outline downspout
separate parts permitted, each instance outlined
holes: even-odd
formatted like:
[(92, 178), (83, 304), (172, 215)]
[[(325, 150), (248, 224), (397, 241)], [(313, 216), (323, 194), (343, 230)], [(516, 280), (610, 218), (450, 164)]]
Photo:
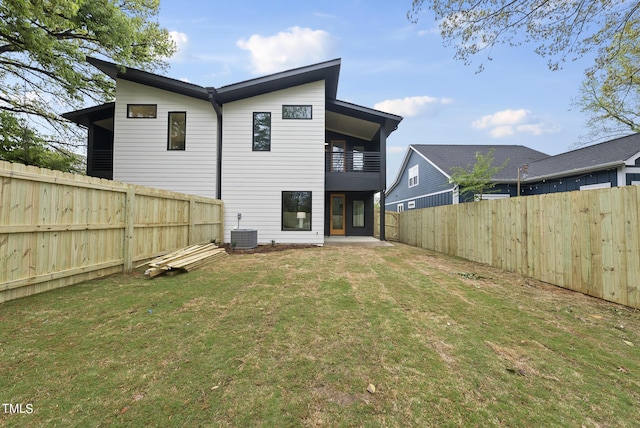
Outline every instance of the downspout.
[(210, 101), (216, 113), (217, 123), (216, 132), (217, 130), (216, 141), (216, 198), (222, 200), (222, 127), (223, 123), (222, 110), (216, 99), (217, 90), (213, 87), (209, 87), (208, 89)]

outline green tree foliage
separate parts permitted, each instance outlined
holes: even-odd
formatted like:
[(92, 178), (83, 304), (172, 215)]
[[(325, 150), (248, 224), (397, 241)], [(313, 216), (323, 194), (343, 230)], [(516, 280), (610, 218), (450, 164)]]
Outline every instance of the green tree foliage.
[(0, 160), (15, 162), (68, 172), (81, 173), (84, 169), (81, 156), (65, 149), (47, 145), (46, 141), (39, 137), (34, 131), (27, 127), (25, 121), (17, 118), (7, 111), (0, 111)]
[(588, 123), (591, 132), (586, 136), (591, 140), (598, 140), (602, 137), (622, 136), (632, 132), (640, 132), (640, 77), (638, 73), (640, 69), (640, 24), (636, 21), (631, 25), (625, 26), (618, 42), (610, 44), (607, 48), (611, 61), (588, 71), (580, 90), (581, 96), (577, 103), (583, 111), (591, 114), (591, 119)]
[(411, 9), (408, 14), (409, 19), (416, 22), (424, 9), (430, 9), (435, 15), (445, 44), (455, 46), (456, 56), (467, 64), (480, 52), (490, 52), (491, 48), (497, 45), (519, 46), (525, 44), (533, 44), (536, 53), (547, 58), (550, 69), (558, 70), (564, 61), (577, 59), (588, 53), (595, 53), (595, 63), (586, 70), (586, 79), (582, 89), (582, 96), (576, 103), (594, 116), (590, 124), (594, 130), (608, 132), (607, 124), (626, 133), (638, 131), (638, 93), (637, 86), (640, 81), (638, 43), (640, 32), (640, 5), (639, 1), (596, 0), (574, 1), (524, 0), (413, 0)]
[(492, 148), (485, 155), (480, 152), (476, 152), (476, 161), (473, 165), (469, 164), (465, 167), (453, 167), (449, 183), (457, 185), (460, 193), (463, 197), (472, 196), (475, 200), (475, 195), (479, 196), (478, 200), (482, 200), (482, 195), (494, 192), (494, 188), (496, 184), (492, 180), (495, 175), (505, 168), (509, 160), (508, 158), (501, 166), (493, 166), (494, 160), (493, 154), (496, 150)]
[(87, 101), (100, 102), (113, 99), (114, 83), (86, 62), (86, 56), (98, 56), (129, 66), (150, 69), (165, 67), (165, 61), (176, 49), (168, 32), (155, 21), (159, 8), (159, 0), (1, 0), (0, 5), (0, 110), (17, 118), (29, 118), (18, 122), (27, 127), (45, 144), (64, 147), (73, 137), (66, 121), (59, 116), (60, 112), (81, 108)]

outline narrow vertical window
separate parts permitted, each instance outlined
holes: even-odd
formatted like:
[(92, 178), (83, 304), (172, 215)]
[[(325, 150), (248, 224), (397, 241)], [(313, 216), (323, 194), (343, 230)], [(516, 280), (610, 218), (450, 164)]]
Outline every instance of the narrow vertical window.
[(186, 144), (186, 112), (169, 112), (168, 117), (168, 141), (167, 150), (185, 150)]
[(271, 112), (253, 112), (253, 151), (270, 151), (271, 133)]
[(354, 228), (359, 227), (365, 227), (365, 202), (362, 200), (353, 200), (353, 219), (352, 223)]
[(413, 187), (418, 185), (419, 183), (419, 165), (415, 165), (409, 169), (409, 178), (408, 187)]

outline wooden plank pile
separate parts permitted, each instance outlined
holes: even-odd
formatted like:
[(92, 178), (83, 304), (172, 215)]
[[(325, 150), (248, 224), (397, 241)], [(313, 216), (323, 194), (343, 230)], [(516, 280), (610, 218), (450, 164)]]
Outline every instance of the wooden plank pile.
[(156, 258), (139, 266), (149, 265), (144, 274), (153, 277), (169, 272), (184, 271), (189, 272), (215, 260), (227, 255), (225, 248), (220, 248), (211, 242), (210, 244), (200, 244), (192, 245)]

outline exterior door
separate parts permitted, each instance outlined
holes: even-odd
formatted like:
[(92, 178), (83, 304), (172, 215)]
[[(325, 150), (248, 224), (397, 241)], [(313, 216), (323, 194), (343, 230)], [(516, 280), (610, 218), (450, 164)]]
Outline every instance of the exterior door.
[(330, 201), (330, 235), (345, 235), (345, 219), (345, 194), (331, 194)]

